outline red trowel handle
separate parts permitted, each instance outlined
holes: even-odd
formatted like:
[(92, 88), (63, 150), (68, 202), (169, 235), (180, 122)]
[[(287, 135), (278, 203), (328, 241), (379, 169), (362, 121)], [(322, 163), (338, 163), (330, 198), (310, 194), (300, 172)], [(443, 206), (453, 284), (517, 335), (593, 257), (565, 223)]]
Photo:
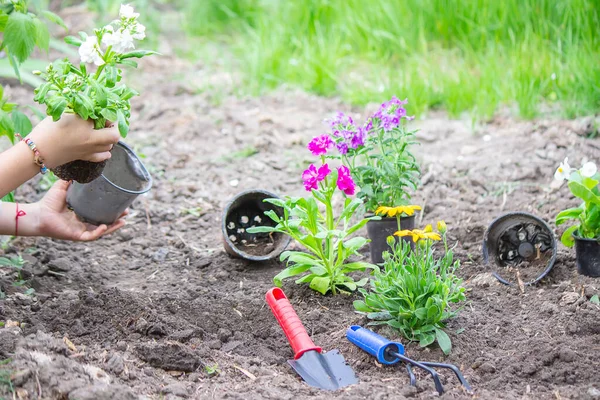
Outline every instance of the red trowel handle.
[(303, 325), (283, 291), (279, 288), (273, 288), (266, 293), (266, 300), (270, 307), (278, 322), (282, 328), (295, 354), (293, 359), (299, 359), (305, 352), (313, 350), (320, 353), (322, 349), (314, 344)]

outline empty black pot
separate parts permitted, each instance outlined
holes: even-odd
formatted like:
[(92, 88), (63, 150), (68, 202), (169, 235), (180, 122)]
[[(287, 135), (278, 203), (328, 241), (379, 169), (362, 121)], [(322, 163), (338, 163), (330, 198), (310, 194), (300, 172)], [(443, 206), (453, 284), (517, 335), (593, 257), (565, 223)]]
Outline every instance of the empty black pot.
[(513, 212), (500, 216), (491, 223), (484, 235), (482, 248), (484, 265), (491, 269), (494, 276), (501, 282), (508, 285), (519, 283), (519, 275), (524, 285), (532, 285), (538, 282), (549, 273), (553, 266), (556, 258), (557, 246), (553, 232), (544, 221), (530, 214), (522, 212)]
[[(387, 243), (387, 237), (391, 236), (398, 230), (397, 219), (388, 217), (377, 220), (370, 220), (367, 224), (367, 231), (370, 241), (370, 254), (371, 262), (375, 264), (383, 263), (383, 252), (391, 250)], [(401, 218), (401, 230), (412, 230), (415, 225), (415, 215)], [(402, 238), (409, 242), (411, 241), (410, 237)]]
[(276, 226), (275, 222), (265, 215), (265, 211), (272, 210), (276, 212), (278, 216), (283, 217), (283, 209), (263, 200), (270, 198), (279, 198), (278, 196), (265, 190), (255, 189), (239, 193), (227, 204), (223, 212), (222, 223), (223, 244), (226, 252), (232, 256), (252, 261), (263, 261), (273, 259), (283, 252), (291, 240), (290, 236), (280, 233), (248, 233), (245, 229), (261, 226)]
[(600, 241), (596, 239), (581, 238), (574, 234), (575, 244), (576, 260), (577, 270), (579, 274), (591, 277), (600, 277)]

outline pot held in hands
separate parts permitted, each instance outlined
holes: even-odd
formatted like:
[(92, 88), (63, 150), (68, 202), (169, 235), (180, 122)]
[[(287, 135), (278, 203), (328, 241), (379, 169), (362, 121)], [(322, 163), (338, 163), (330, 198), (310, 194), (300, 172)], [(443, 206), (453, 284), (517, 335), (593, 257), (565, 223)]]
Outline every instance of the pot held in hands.
[(67, 194), (67, 202), (69, 206), (81, 220), (96, 225), (104, 224), (109, 225), (115, 222), (119, 217), (133, 202), (139, 195), (148, 192), (152, 185), (152, 179), (149, 173), (132, 149), (122, 142), (118, 142), (112, 150), (112, 157), (106, 161), (106, 165), (102, 173), (97, 179), (85, 184), (74, 182), (69, 188)]

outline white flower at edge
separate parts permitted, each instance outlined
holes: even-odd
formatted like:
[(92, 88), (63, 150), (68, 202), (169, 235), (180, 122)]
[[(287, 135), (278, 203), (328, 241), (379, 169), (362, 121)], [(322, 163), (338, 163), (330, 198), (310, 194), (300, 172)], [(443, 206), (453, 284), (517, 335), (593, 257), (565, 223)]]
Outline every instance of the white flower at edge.
[(563, 181), (568, 179), (571, 173), (571, 168), (569, 164), (568, 163), (568, 157), (566, 157), (562, 163), (559, 166), (556, 171), (554, 175), (555, 180)]
[(133, 39), (139, 40), (143, 40), (144, 39), (146, 35), (145, 34), (146, 27), (143, 25), (139, 23), (138, 23), (133, 26), (131, 30)]
[(135, 48), (133, 41), (134, 40), (130, 32), (126, 30), (121, 31), (116, 31), (112, 33), (106, 33), (103, 35), (102, 42), (106, 47), (111, 46), (112, 50), (118, 53), (123, 53), (128, 50)]
[(78, 51), (82, 62), (87, 63), (92, 63), (98, 66), (102, 65), (105, 63), (100, 54), (100, 50), (96, 36), (88, 36), (85, 41), (81, 45)]
[(580, 174), (585, 177), (591, 178), (595, 175), (597, 171), (597, 167), (595, 163), (591, 162), (588, 162), (584, 164), (580, 170)]
[(122, 18), (130, 19), (131, 18), (135, 18), (139, 17), (139, 13), (135, 13), (133, 7), (129, 5), (124, 5), (122, 4), (120, 8), (119, 16)]

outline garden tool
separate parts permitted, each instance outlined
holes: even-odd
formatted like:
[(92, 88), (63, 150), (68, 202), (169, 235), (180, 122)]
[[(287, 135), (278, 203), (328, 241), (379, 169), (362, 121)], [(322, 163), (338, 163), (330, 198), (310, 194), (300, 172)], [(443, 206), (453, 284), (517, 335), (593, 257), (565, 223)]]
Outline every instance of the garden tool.
[(444, 392), (443, 386), (436, 371), (433, 367), (450, 369), (457, 377), (465, 389), (470, 392), (471, 388), (456, 365), (430, 362), (419, 362), (411, 359), (404, 356), (404, 346), (400, 343), (391, 341), (372, 331), (358, 326), (351, 326), (347, 331), (346, 335), (349, 341), (368, 353), (376, 357), (379, 363), (386, 365), (391, 365), (401, 361), (405, 363), (410, 379), (411, 386), (416, 386), (416, 379), (411, 366), (421, 368), (432, 376), (436, 389), (440, 395)]
[(310, 386), (328, 390), (335, 390), (358, 382), (353, 370), (345, 361), (338, 349), (322, 353), (322, 348), (315, 345), (309, 336), (303, 325), (281, 288), (273, 288), (266, 293), (266, 300), (285, 334), (294, 352), (294, 360), (287, 361), (291, 366), (302, 378)]

